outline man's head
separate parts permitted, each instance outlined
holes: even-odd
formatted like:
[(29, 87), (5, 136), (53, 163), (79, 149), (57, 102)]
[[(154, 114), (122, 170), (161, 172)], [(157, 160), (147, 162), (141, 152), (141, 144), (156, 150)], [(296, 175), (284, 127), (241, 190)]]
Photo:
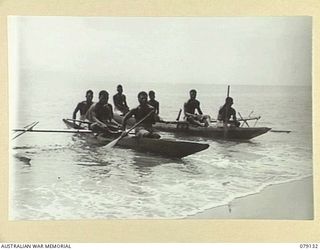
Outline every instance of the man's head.
[(121, 86), (120, 83), (117, 87), (117, 92), (120, 94), (122, 94), (123, 90), (122, 84)]
[(107, 91), (105, 90), (103, 90), (99, 92), (99, 103), (103, 104), (107, 104), (108, 103), (109, 95)]
[(149, 98), (152, 100), (156, 99), (155, 98), (155, 93), (152, 89), (150, 92), (149, 90)]
[(190, 99), (196, 99), (197, 91), (195, 89), (191, 89), (193, 90), (190, 90), (189, 95), (190, 93)]
[(88, 102), (92, 102), (93, 96), (93, 91), (91, 90), (87, 90), (86, 94), (86, 98)]
[(230, 108), (233, 104), (233, 98), (229, 97), (227, 97), (225, 101), (226, 105), (230, 106)]
[(138, 96), (138, 100), (141, 105), (145, 105), (147, 102), (148, 95), (147, 94), (145, 91), (140, 91), (142, 92), (139, 92)]

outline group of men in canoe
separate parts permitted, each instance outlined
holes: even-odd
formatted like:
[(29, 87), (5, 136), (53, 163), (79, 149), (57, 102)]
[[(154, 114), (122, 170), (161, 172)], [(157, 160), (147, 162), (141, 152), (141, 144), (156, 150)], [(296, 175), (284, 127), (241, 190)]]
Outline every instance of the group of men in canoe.
[[(78, 112), (80, 112), (80, 120), (84, 120), (87, 119), (91, 124), (90, 128), (91, 128), (93, 132), (109, 134), (118, 134), (120, 130), (125, 131), (127, 125), (127, 121), (134, 116), (136, 123), (140, 122), (138, 126), (136, 126), (135, 131), (136, 135), (140, 137), (160, 138), (160, 136), (152, 130), (152, 124), (161, 120), (159, 116), (159, 102), (155, 100), (155, 92), (151, 90), (149, 93), (149, 101), (147, 92), (143, 91), (139, 92), (137, 97), (139, 104), (136, 108), (130, 109), (127, 104), (126, 97), (123, 93), (123, 87), (120, 85), (117, 86), (117, 93), (113, 97), (114, 109), (116, 112), (120, 112), (123, 117), (121, 124), (114, 119), (113, 107), (109, 102), (109, 94), (105, 89), (99, 92), (98, 102), (94, 103), (93, 100), (93, 91), (89, 89), (86, 93), (86, 100), (78, 103), (73, 113), (73, 119), (75, 120)], [(184, 105), (184, 120), (191, 124), (202, 127), (208, 127), (210, 123), (210, 116), (204, 115), (200, 107), (200, 103), (196, 98), (197, 93), (195, 89), (189, 91), (190, 98)], [(233, 104), (233, 100), (231, 97), (227, 97), (224, 105), (219, 109), (218, 120), (226, 124), (231, 124), (234, 126), (239, 126), (240, 124), (237, 120), (235, 110), (231, 107)]]

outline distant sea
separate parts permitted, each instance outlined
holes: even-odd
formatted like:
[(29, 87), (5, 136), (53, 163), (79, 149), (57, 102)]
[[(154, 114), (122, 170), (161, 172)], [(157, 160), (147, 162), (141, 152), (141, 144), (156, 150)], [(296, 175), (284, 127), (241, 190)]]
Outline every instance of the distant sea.
[[(181, 137), (180, 139), (209, 143), (209, 149), (179, 160), (170, 159), (119, 148), (107, 153), (100, 147), (89, 145), (82, 136), (70, 134), (26, 133), (11, 143), (10, 187), (10, 219), (17, 220), (105, 219), (116, 218), (132, 219), (183, 218), (217, 206), (228, 204), (236, 198), (258, 193), (269, 185), (293, 181), (312, 175), (312, 94), (311, 86), (285, 86), (231, 85), (230, 96), (234, 97), (234, 108), (244, 116), (250, 115), (262, 115), (256, 126), (266, 126), (278, 130), (291, 130), (291, 133), (268, 133), (246, 142), (238, 142), (206, 139), (198, 137)], [(37, 128), (65, 129), (62, 118), (70, 118), (77, 103), (83, 100), (87, 89), (94, 90), (94, 100), (97, 101), (99, 91), (105, 89), (110, 92), (110, 100), (115, 93), (118, 82), (110, 83), (80, 82), (33, 81), (22, 79), (19, 86), (11, 97), (12, 103), (11, 108), (12, 128), (22, 127), (34, 121), (39, 121)], [(163, 119), (175, 120), (179, 110), (188, 98), (190, 89), (196, 88), (203, 112), (216, 118), (219, 107), (223, 105), (227, 90), (227, 85), (163, 83), (143, 84), (122, 83), (130, 107), (137, 107), (137, 93), (142, 90), (148, 91), (152, 89), (156, 92), (156, 98), (160, 103), (160, 114)], [(162, 137), (174, 138), (173, 135), (163, 133)]]

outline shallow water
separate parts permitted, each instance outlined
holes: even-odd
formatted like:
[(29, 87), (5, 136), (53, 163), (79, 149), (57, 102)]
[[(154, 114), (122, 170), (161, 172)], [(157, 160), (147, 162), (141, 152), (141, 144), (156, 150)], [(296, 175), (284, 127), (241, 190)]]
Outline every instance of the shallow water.
[[(210, 208), (229, 203), (235, 198), (261, 191), (267, 185), (286, 182), (312, 175), (312, 122), (311, 87), (267, 86), (231, 86), (231, 95), (234, 99), (234, 108), (244, 116), (255, 110), (254, 114), (263, 116), (257, 125), (292, 131), (290, 134), (269, 132), (248, 142), (239, 142), (205, 139), (197, 137), (178, 137), (182, 139), (210, 143), (209, 149), (179, 160), (167, 159), (163, 157), (117, 148), (107, 153), (102, 147), (93, 146), (87, 142), (83, 136), (68, 134), (59, 134), (27, 133), (15, 140), (12, 144), (10, 174), (10, 218), (20, 220), (59, 219), (152, 218), (184, 218)], [(73, 110), (77, 103), (82, 100), (86, 89), (91, 88), (95, 93), (95, 101), (99, 90), (106, 89), (113, 95), (117, 84), (94, 83), (46, 82), (29, 81), (27, 78), (22, 84), (24, 90), (14, 94), (16, 102), (10, 115), (17, 115), (12, 127), (22, 127), (34, 121), (40, 121), (36, 128), (65, 128), (61, 118), (71, 117)], [(226, 93), (226, 86), (217, 85), (155, 84), (142, 84), (138, 86), (123, 84), (130, 108), (137, 105), (136, 96), (138, 91), (153, 89), (160, 104), (160, 114), (165, 119), (175, 119), (182, 104), (188, 99), (188, 90), (196, 87), (203, 111), (215, 118), (218, 108), (223, 104)], [(163, 133), (161, 137), (176, 138), (172, 135)]]

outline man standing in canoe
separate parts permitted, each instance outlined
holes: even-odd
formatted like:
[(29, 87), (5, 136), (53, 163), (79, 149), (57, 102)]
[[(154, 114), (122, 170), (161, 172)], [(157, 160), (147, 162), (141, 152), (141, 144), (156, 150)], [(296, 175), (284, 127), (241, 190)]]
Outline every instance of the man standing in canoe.
[(129, 108), (126, 102), (126, 97), (123, 93), (123, 89), (122, 85), (118, 85), (117, 87), (117, 91), (118, 93), (113, 96), (113, 100), (115, 108), (115, 110), (116, 110), (120, 111), (123, 115), (127, 113), (129, 110)]
[[(235, 109), (231, 107), (233, 104), (233, 98), (229, 97), (227, 97), (225, 101), (225, 104), (220, 108), (218, 116), (218, 120), (223, 122), (225, 124), (231, 124), (237, 126), (235, 127), (239, 127), (241, 122), (237, 121)], [(232, 121), (231, 119), (232, 116)]]
[[(203, 115), (203, 113), (200, 107), (200, 103), (196, 98), (197, 93), (195, 89), (191, 89), (189, 93), (190, 94), (190, 98), (184, 105), (184, 115), (186, 116), (183, 118), (191, 124), (203, 127), (208, 127), (210, 122), (210, 117), (207, 115)], [(198, 114), (195, 113), (196, 110)]]
[(92, 101), (93, 97), (93, 92), (92, 90), (88, 90), (86, 93), (86, 101), (79, 102), (75, 109), (73, 113), (73, 119), (76, 119), (76, 115), (79, 110), (80, 112), (80, 120), (85, 120), (86, 116), (85, 118), (86, 113), (90, 107), (93, 103)]
[(154, 133), (152, 126), (153, 123), (155, 123), (154, 113), (155, 111), (154, 107), (148, 104), (147, 100), (148, 96), (146, 92), (142, 91), (138, 95), (139, 106), (135, 108), (130, 110), (125, 116), (122, 123), (123, 129), (124, 130), (126, 129), (127, 121), (127, 120), (133, 116), (135, 117), (136, 123), (140, 121), (145, 118), (145, 120), (135, 128), (135, 132), (138, 137), (143, 137), (154, 138), (158, 139), (161, 135)]
[(86, 117), (90, 122), (92, 122), (91, 128), (93, 132), (104, 133), (115, 133), (119, 132), (117, 131), (120, 126), (113, 118), (113, 109), (112, 105), (108, 103), (109, 95), (107, 91), (103, 90), (99, 92), (99, 101), (91, 106), (87, 112)]

